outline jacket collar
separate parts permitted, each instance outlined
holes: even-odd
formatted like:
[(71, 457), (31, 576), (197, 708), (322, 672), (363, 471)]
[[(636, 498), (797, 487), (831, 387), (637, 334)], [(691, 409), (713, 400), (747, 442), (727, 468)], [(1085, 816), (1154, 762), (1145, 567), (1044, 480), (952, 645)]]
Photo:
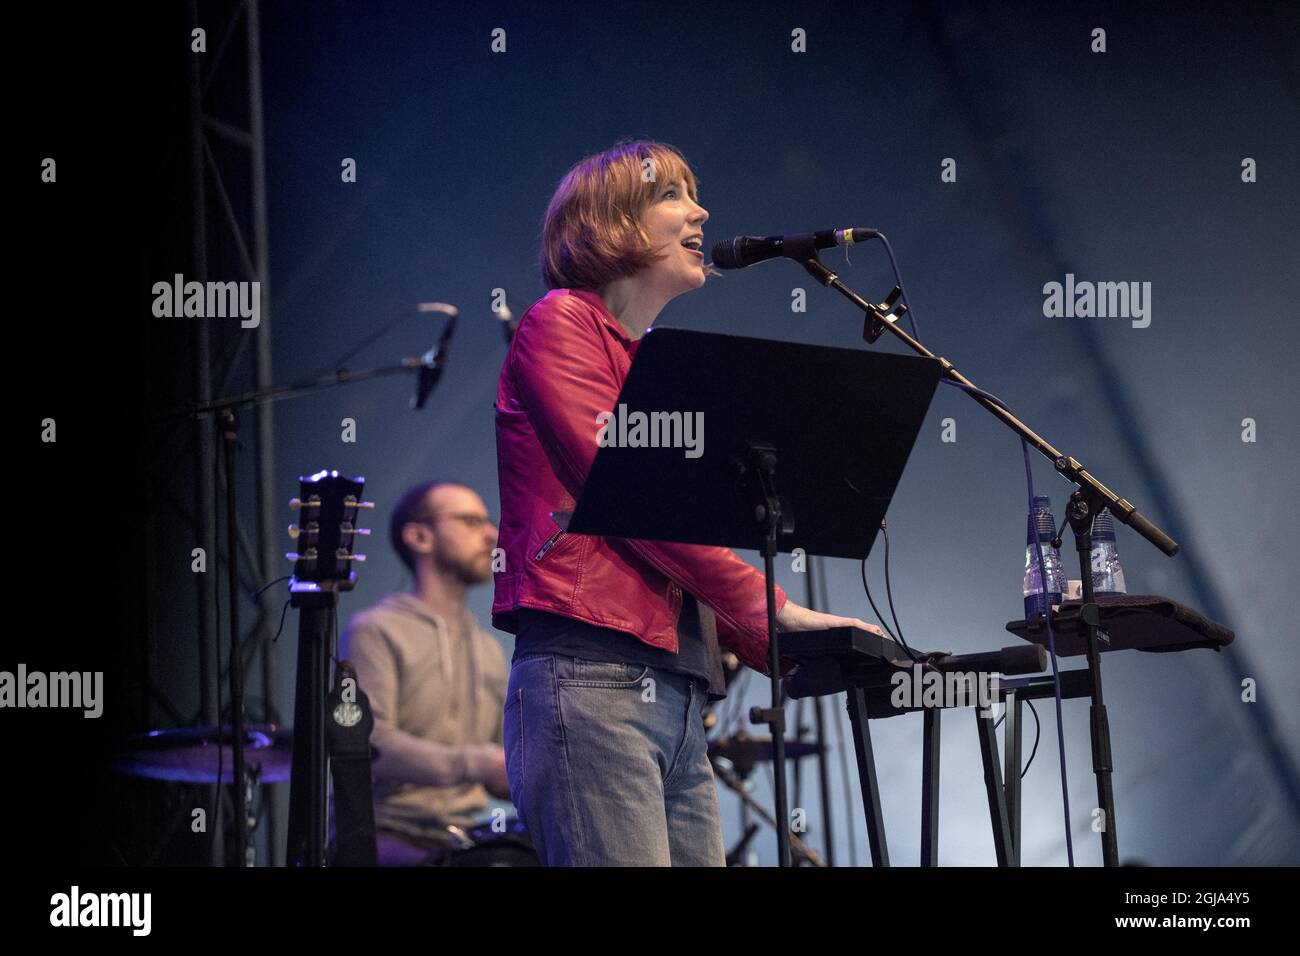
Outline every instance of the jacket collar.
[(600, 296), (596, 292), (584, 289), (567, 289), (568, 294), (576, 296), (594, 307), (599, 313), (604, 324), (624, 343), (633, 344), (633, 340), (627, 331), (618, 321)]

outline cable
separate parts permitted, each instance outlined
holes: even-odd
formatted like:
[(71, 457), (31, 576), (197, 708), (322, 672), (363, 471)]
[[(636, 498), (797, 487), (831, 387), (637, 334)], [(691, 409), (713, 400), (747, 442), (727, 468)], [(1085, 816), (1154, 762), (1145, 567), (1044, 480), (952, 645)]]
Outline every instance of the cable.
[[(272, 639), (273, 644), (277, 643), (279, 637), (283, 630), (288, 608), (291, 604), (292, 594), (283, 603), (279, 624)], [(276, 579), (263, 586), (252, 594), (255, 599), (271, 587), (278, 583), (292, 579), (292, 575), (287, 575)]]
[[(1074, 868), (1066, 763), (1063, 734), (1062, 695), (1054, 635), (1051, 623), (1051, 610), (1048, 604), (1046, 576), (1041, 544), (1035, 532), (1034, 540), (1043, 606), (1047, 609), (1044, 616), (1048, 635), (1048, 648), (1052, 663), (1065, 830), (1069, 866)], [(887, 598), (898, 636), (894, 635), (876, 605), (870, 591), (866, 570), (866, 556), (861, 561), (861, 578), (870, 604), (886, 633), (907, 652), (915, 663), (921, 660), (905, 642), (893, 605), (889, 571), (889, 540), (884, 519), (880, 524), (885, 538), (885, 568)], [(877, 235), (884, 245), (911, 325), (914, 339), (920, 340), (914, 312), (908, 296), (890, 242), (882, 232)], [(940, 381), (987, 400), (1009, 412), (1005, 403), (988, 391), (944, 377)], [(1032, 516), (1034, 492), (1028, 442), (1021, 438), (1029, 495), (1029, 511)], [(1036, 737), (1029, 761), (1021, 774), (1022, 778), (1032, 764), (1038, 746), (1041, 727), (1037, 711), (1028, 701), (1036, 723)], [(1059, 540), (1065, 526), (1064, 521), (1055, 539)]]
[[(861, 579), (869, 602), (883, 629), (892, 641), (902, 647), (914, 663), (920, 663), (922, 658), (913, 651), (900, 636), (896, 636), (894, 631), (890, 629), (885, 617), (876, 605), (870, 590), (866, 570), (867, 559), (865, 555), (860, 564)], [(886, 564), (887, 590), (889, 590), (888, 583), (888, 540), (886, 536)], [(897, 620), (895, 616), (895, 626), (897, 626)]]
[[(1055, 707), (1057, 720), (1058, 752), (1061, 774), (1063, 810), (1066, 838), (1068, 865), (1074, 867), (1074, 859), (1071, 828), (1062, 711), (1062, 694), (1053, 628), (1051, 624), (1051, 610), (1048, 600), (1046, 571), (1040, 542), (1036, 530), (1033, 536), (1039, 576), (1042, 605), (1047, 611), (1044, 615), (1048, 639), (1048, 648), (1052, 663)], [(985, 390), (943, 377), (940, 381), (958, 388), (971, 395), (981, 397), (1009, 412), (1009, 408), (998, 398)], [(1029, 443), (1022, 436), (1021, 440), (1029, 495), (1029, 514), (1033, 515), (1034, 488), (1029, 453)], [(1034, 712), (1036, 721), (1039, 716)]]
[[(1019, 778), (1023, 779), (1032, 763), (1038, 747), (1040, 735), (1041, 726), (1039, 718), (1031, 700), (1026, 699), (1025, 701), (1033, 715), (1035, 720), (1035, 739), (1029, 760), (1026, 764), (1021, 773)], [(1005, 720), (1006, 715), (1004, 710), (1003, 716), (998, 719), (994, 726), (995, 730), (999, 728)]]
[(915, 314), (904, 286), (894, 253), (887, 237), (882, 233), (878, 233), (878, 237), (884, 245), (893, 271), (896, 283), (900, 291), (902, 300), (907, 307), (907, 317), (911, 325), (913, 338), (920, 342), (920, 338), (915, 319)]
[[(1051, 620), (1051, 608), (1048, 604), (1046, 576), (1041, 544), (1035, 532), (1034, 539), (1043, 605), (1046, 609), (1045, 617), (1048, 639), (1048, 647), (1052, 663), (1057, 724), (1058, 750), (1061, 769), (1063, 808), (1069, 866), (1074, 868), (1074, 864), (1063, 734), (1062, 701), (1058, 662)], [(907, 315), (911, 323), (914, 338), (920, 339), (915, 320), (915, 315), (905, 289), (891, 245), (883, 232), (878, 237), (884, 245), (903, 301), (908, 309)], [(945, 377), (939, 380), (974, 395), (982, 397), (1009, 412), (1009, 408), (997, 397), (986, 391)], [(1029, 511), (1032, 516), (1034, 493), (1028, 442), (1021, 438), (1029, 493)], [(866, 574), (866, 557), (861, 564), (863, 584), (872, 607), (887, 632), (893, 636), (871, 597)], [(917, 658), (901, 638), (901, 627), (899, 636), (896, 640), (916, 662)], [(888, 538), (886, 533), (886, 585), (889, 592), (888, 561)], [(1034, 715), (1037, 722), (1038, 716), (1035, 709)]]
[(271, 587), (278, 583), (292, 579), (292, 575), (285, 575), (275, 579), (252, 593), (252, 597), (255, 599)]
[(964, 383), (946, 377), (940, 379), (940, 382), (959, 389), (969, 394), (984, 398), (1000, 407), (1009, 413), (1011, 412), (1010, 408), (996, 396), (984, 390), (972, 385), (968, 385)]
[(898, 643), (897, 637), (891, 629), (885, 617), (876, 606), (870, 591), (866, 571), (866, 564), (867, 560), (865, 556), (860, 563), (861, 577), (865, 591), (873, 611), (880, 622), (882, 627), (890, 639)]
[[(243, 638), (240, 643), (240, 655), (245, 675), (251, 665), (253, 656), (259, 647), (262, 630), (259, 617), (259, 626)], [(257, 598), (268, 589), (277, 583), (292, 579), (291, 575), (280, 577), (250, 593), (250, 598), (255, 604)], [(277, 643), (283, 628), (288, 607), (291, 601), (291, 595), (282, 607), (280, 621), (275, 634), (272, 639), (272, 643)], [(219, 683), (224, 685), (228, 679), (229, 675), (227, 671), (220, 671)], [(193, 718), (196, 722), (201, 714), (200, 710), (200, 715)]]
[[(1033, 537), (1039, 577), (1041, 599), (1048, 638), (1048, 647), (1052, 663), (1058, 744), (1058, 752), (1060, 765), (1063, 807), (1068, 863), (1071, 868), (1075, 867), (1072, 841), (1068, 789), (1068, 779), (1065, 756), (1061, 689), (1058, 660), (1051, 621), (1052, 611), (1048, 598), (1046, 569), (1039, 535), (1034, 527)], [(1029, 443), (1022, 438), (1022, 444), (1029, 496), (1029, 514), (1033, 515), (1034, 488), (1029, 453)]]
[(887, 597), (889, 606), (895, 627), (898, 633), (900, 643), (911, 653), (910, 648), (905, 641), (901, 627), (897, 617), (892, 596), (889, 555), (890, 549), (890, 543), (886, 522), (882, 517), (881, 528), (885, 543), (885, 577)]
[(291, 603), (291, 598), (287, 598), (282, 606), (281, 618), (275, 634), (272, 640), (273, 644), (278, 643), (278, 639), (283, 629), (288, 609)]
[(1021, 780), (1026, 775), (1035, 757), (1039, 742), (1041, 725), (1036, 709), (1033, 705), (1032, 701), (1026, 700), (1029, 708), (1034, 717), (1036, 729), (1034, 745), (1031, 749), (1030, 757), (1021, 774)]

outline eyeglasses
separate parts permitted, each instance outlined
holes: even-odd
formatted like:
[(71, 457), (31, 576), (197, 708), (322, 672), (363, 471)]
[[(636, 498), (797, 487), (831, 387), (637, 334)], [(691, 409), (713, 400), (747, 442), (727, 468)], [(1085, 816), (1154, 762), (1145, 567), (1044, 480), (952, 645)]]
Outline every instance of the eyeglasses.
[(439, 519), (445, 518), (462, 522), (472, 531), (476, 531), (496, 525), (489, 516), (470, 513), (445, 513), (439, 514), (435, 513), (424, 516), (417, 520), (427, 524), (436, 524)]

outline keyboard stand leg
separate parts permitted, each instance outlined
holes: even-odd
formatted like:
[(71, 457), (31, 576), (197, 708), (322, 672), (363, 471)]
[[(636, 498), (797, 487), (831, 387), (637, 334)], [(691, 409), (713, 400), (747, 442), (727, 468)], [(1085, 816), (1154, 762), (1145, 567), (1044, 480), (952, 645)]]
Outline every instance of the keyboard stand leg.
[(1011, 844), (1018, 862), (1021, 843), (1021, 795), (1022, 751), (1024, 702), (1017, 693), (1011, 692), (1005, 696), (1006, 714), (1004, 736), (1005, 755), (1004, 770), (1007, 809), (1011, 838)]
[(1018, 866), (1018, 859), (1011, 839), (1007, 813), (1006, 794), (1002, 783), (998, 757), (996, 734), (992, 717), (981, 717), (977, 706), (975, 710), (993, 833), (997, 865), (1001, 867)]
[(940, 751), (940, 708), (932, 707), (923, 709), (923, 767), (922, 790), (921, 843), (920, 867), (937, 867), (939, 803)]
[(889, 867), (888, 855), (880, 803), (880, 798), (873, 753), (871, 745), (865, 691), (859, 687), (850, 687), (847, 693), (847, 703), (854, 740), (857, 765), (873, 865), (877, 867)]

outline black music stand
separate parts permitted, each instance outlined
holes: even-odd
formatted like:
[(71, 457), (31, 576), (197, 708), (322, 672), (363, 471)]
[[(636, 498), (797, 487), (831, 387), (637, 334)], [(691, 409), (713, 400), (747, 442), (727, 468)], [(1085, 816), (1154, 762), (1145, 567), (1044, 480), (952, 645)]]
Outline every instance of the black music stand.
[[(769, 724), (773, 740), (779, 866), (790, 865), (778, 638), (775, 625), (774, 559), (779, 550), (860, 560), (867, 557), (942, 375), (938, 360), (657, 327), (642, 338), (607, 429), (608, 446), (599, 449), (567, 530), (577, 533), (759, 550), (763, 555), (767, 587), (772, 706), (751, 710), (751, 722)], [(686, 414), (704, 425), (699, 434), (686, 432)], [(635, 415), (646, 416), (638, 437)], [(685, 445), (688, 436), (698, 440), (698, 448)]]

